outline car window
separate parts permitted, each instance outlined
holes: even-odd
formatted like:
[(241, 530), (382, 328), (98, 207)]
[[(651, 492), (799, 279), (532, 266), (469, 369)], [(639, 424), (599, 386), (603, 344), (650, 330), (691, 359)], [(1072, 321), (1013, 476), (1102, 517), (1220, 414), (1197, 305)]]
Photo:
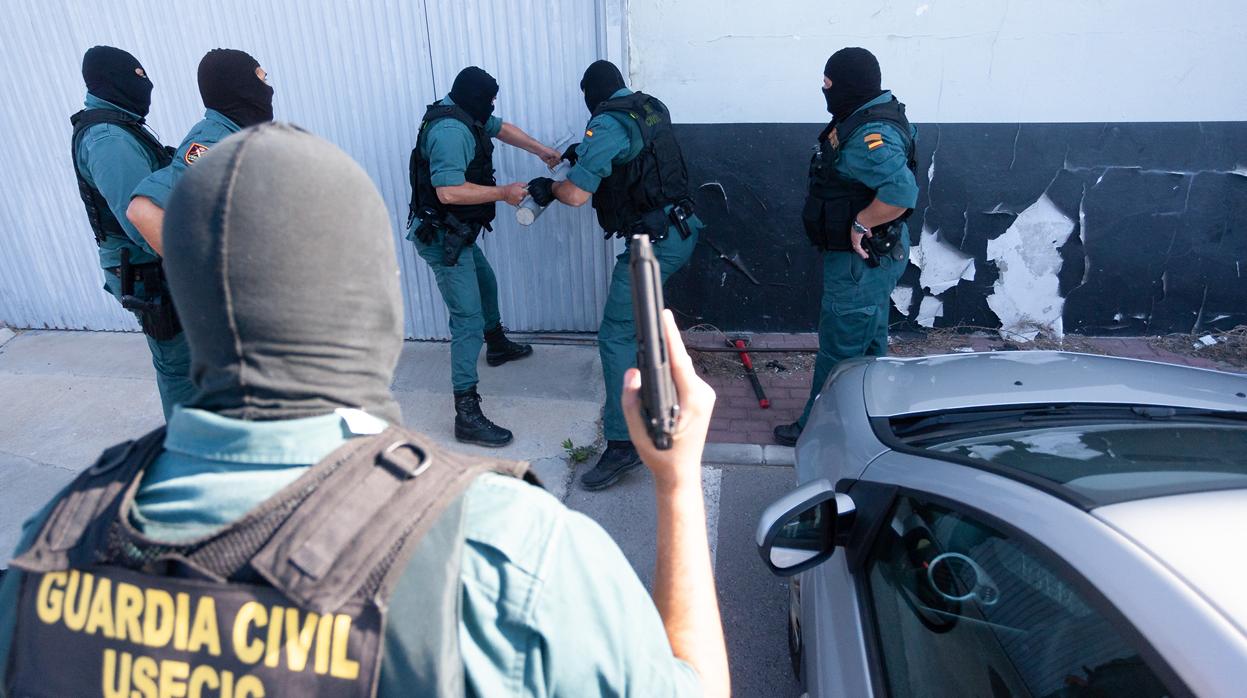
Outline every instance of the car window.
[[(935, 418), (929, 417), (894, 426), (901, 441), (935, 455), (946, 454), (1041, 478), (1097, 505), (1183, 493), (1247, 487), (1247, 421), (1176, 415), (1162, 420), (1139, 418), (1133, 423), (1117, 420), (1132, 415), (1129, 408), (1081, 407), (1070, 406), (1055, 414), (951, 413)], [(1069, 419), (1077, 423), (1049, 425), (1050, 421)]]
[(866, 575), (883, 673), (893, 697), (968, 698), (1163, 698), (1171, 694), (1125, 638), (1073, 586), (1063, 573), (1038, 559), (1027, 546), (967, 515), (902, 497), (872, 551)]

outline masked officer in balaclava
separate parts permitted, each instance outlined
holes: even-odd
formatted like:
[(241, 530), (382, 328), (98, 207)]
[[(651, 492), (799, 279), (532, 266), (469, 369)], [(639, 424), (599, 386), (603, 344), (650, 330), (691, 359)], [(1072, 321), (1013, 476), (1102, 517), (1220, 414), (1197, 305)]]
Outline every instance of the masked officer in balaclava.
[(100, 264), (105, 273), (105, 288), (137, 316), (150, 348), (165, 418), (169, 418), (174, 404), (185, 401), (194, 391), (189, 375), (190, 355), (170, 300), (158, 256), (124, 215), (135, 186), (151, 173), (171, 163), (170, 152), (145, 125), (153, 85), (139, 61), (125, 50), (107, 46), (94, 46), (84, 54), (82, 72), (87, 91), (84, 109), (73, 115), (72, 154), (79, 190), (99, 251)]
[(483, 230), (491, 230), (499, 200), (517, 206), (526, 194), (523, 183), (496, 186), (493, 163), (493, 138), (535, 154), (551, 167), (559, 163), (561, 154), (537, 141), (519, 128), (493, 115), (499, 84), (483, 69), (474, 66), (463, 69), (457, 76), (447, 97), (427, 107), (409, 163), (412, 197), (409, 211), (407, 239), (414, 241), (418, 254), (429, 264), (449, 313), (456, 440), (489, 447), (500, 447), (512, 442), (512, 433), (487, 419), (480, 408), (477, 365), (482, 345), (487, 346), (487, 365), (496, 366), (532, 355), (532, 347), (508, 340), (500, 318), (497, 281), (492, 267), (476, 240)]
[[(529, 182), (529, 192), (538, 205), (547, 205), (556, 199), (570, 206), (581, 206), (591, 198), (600, 225), (606, 233), (627, 239), (639, 232), (649, 233), (664, 281), (688, 263), (703, 225), (693, 212), (683, 155), (673, 133), (670, 115), (664, 104), (654, 97), (627, 89), (618, 67), (607, 61), (597, 61), (587, 68), (580, 84), (590, 115), (583, 141), (568, 148), (565, 155), (573, 165), (566, 180), (556, 183), (544, 177)], [(608, 487), (629, 471), (642, 465), (639, 455), (629, 438), (620, 402), (624, 371), (636, 365), (636, 335), (631, 298), (630, 255), (626, 247), (614, 267), (598, 338), (605, 382), (604, 431), (608, 446), (594, 467), (583, 475), (580, 482), (589, 491)]]
[(240, 50), (218, 48), (208, 52), (198, 66), (198, 85), (206, 112), (204, 118), (191, 129), (174, 155), (172, 163), (143, 180), (132, 192), (132, 200), (127, 211), (128, 218), (158, 254), (162, 254), (162, 224), (171, 192), (186, 170), (218, 142), (241, 129), (273, 119), (273, 88), (268, 84), (267, 73), (253, 57)]
[(824, 68), (823, 92), (832, 120), (819, 135), (818, 148), (811, 163), (808, 195), (802, 217), (810, 242), (823, 251), (824, 284), (819, 325), (819, 349), (809, 398), (799, 421), (774, 428), (776, 442), (794, 446), (803, 429), (815, 398), (836, 364), (851, 357), (886, 355), (891, 293), (907, 265), (910, 240), (905, 222), (917, 201), (918, 190), (914, 174), (916, 130), (907, 121), (904, 106), (888, 91), (881, 89), (881, 70), (875, 57), (864, 48), (845, 48), (831, 55)]
[[(696, 377), (676, 332), (672, 352), (685, 422), (672, 450), (651, 453), (662, 520), (655, 590), (665, 601), (662, 618), (616, 544), (596, 524), (520, 478), (527, 466), (456, 455), (403, 428), (390, 385), (402, 343), (402, 305), (388, 213), (370, 178), (337, 147), (287, 124), (266, 124), (227, 138), (190, 170), (170, 198), (166, 263), (194, 356), (195, 399), (177, 408), (167, 427), (110, 449), (29, 523), (12, 568), (0, 584), (0, 696), (157, 695), (272, 696), (674, 696), (727, 694), (727, 665), (714, 591), (700, 485), (700, 457), (714, 393)], [(633, 383), (629, 419), (644, 434)]]

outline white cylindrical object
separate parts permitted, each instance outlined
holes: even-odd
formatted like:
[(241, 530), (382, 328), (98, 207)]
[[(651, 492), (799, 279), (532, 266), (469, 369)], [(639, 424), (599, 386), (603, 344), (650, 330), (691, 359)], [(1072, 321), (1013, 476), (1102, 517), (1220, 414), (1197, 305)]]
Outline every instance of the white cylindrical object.
[[(516, 220), (521, 225), (530, 226), (541, 216), (548, 207), (543, 207), (536, 204), (530, 196), (526, 196), (516, 209)], [(556, 181), (563, 181), (572, 167), (567, 161), (561, 161), (556, 167), (551, 170), (551, 178)]]
[(516, 219), (519, 224), (526, 226), (531, 225), (544, 211), (545, 207), (538, 206), (533, 200), (531, 196), (526, 196), (519, 205), (516, 210)]

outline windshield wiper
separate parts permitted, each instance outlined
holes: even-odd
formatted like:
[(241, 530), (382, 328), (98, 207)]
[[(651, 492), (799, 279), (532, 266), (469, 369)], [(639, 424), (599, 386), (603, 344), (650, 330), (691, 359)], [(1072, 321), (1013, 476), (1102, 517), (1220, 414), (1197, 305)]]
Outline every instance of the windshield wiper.
[(959, 431), (970, 425), (980, 428), (995, 424), (1003, 426), (1052, 422), (1081, 423), (1096, 421), (1112, 421), (1125, 422), (1177, 420), (1188, 421), (1229, 421), (1247, 424), (1247, 414), (1160, 406), (1072, 404), (1066, 405), (1032, 406), (1007, 409), (967, 410), (892, 420), (892, 430), (897, 437), (907, 438)]

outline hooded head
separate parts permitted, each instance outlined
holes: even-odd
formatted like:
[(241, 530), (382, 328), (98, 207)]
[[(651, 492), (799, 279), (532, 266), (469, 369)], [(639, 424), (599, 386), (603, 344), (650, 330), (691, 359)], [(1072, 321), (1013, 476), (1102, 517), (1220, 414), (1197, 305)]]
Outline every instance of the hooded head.
[(824, 74), (832, 83), (830, 88), (823, 88), (828, 112), (832, 114), (835, 122), (843, 121), (864, 104), (882, 94), (881, 83), (881, 72), (877, 59), (867, 50), (863, 48), (852, 47), (842, 49), (832, 54), (825, 65)]
[(149, 110), (153, 85), (139, 61), (131, 54), (121, 49), (108, 46), (95, 46), (88, 50), (83, 56), (82, 73), (88, 93), (142, 117), (146, 116)]
[(615, 92), (626, 87), (623, 77), (619, 70), (612, 62), (600, 60), (591, 64), (586, 70), (580, 83), (580, 87), (584, 95), (586, 105), (590, 112), (594, 111), (600, 103), (609, 99)]
[(191, 379), (199, 392), (186, 405), (238, 419), (273, 420), (322, 415), (341, 407), (359, 408), (395, 424), (401, 423), (400, 410), (389, 389), (402, 342), (401, 295), (388, 211), (371, 180), (350, 157), (330, 143), (288, 124), (266, 124), (241, 131), (216, 145), (184, 175), (170, 198), (165, 221), (165, 269), (192, 355)]
[(470, 66), (460, 71), (454, 81), (449, 95), (456, 105), (462, 108), (476, 121), (484, 125), (494, 111), (494, 101), (499, 91), (499, 84), (488, 72), (476, 66)]
[(259, 74), (260, 64), (252, 57), (243, 51), (217, 48), (208, 52), (201, 61), (198, 68), (198, 85), (205, 107), (218, 111), (242, 128), (273, 120), (273, 90)]

